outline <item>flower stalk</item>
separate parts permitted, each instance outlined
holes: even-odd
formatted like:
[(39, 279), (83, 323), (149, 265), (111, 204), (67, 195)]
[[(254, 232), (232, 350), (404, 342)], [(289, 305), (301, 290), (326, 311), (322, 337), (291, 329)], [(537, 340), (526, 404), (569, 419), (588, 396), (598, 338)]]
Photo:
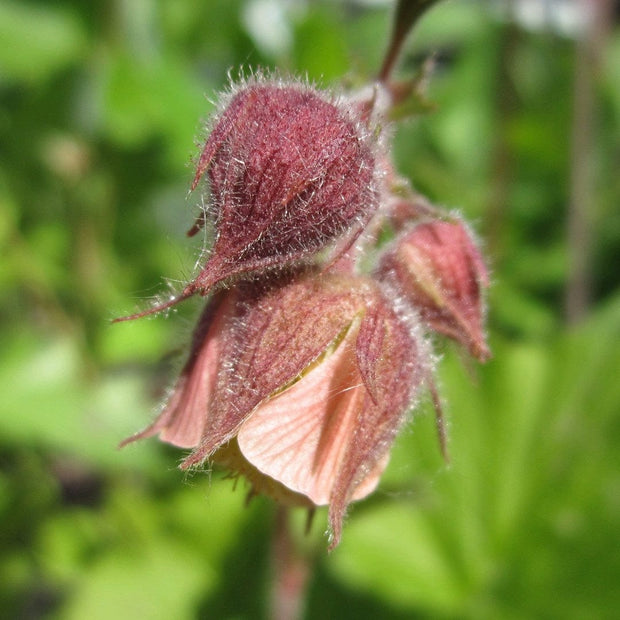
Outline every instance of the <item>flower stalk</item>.
[(420, 18), (437, 0), (398, 0), (394, 16), (391, 38), (378, 76), (379, 81), (387, 83), (393, 71), (405, 41), (409, 33)]
[(289, 509), (280, 505), (277, 509), (274, 525), (274, 534), (272, 540), (272, 587), (270, 599), (270, 612), (269, 617), (275, 620), (295, 620), (303, 618), (308, 584), (312, 569), (313, 559), (296, 545), (290, 527)]

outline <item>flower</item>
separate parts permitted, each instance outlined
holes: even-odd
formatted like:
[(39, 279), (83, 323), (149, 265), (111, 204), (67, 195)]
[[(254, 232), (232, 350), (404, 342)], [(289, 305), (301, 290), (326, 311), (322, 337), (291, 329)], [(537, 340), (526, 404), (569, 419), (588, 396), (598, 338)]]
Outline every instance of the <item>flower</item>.
[(489, 276), (481, 254), (465, 224), (459, 218), (448, 221), (435, 219), (423, 222), (400, 235), (383, 255), (378, 272), (381, 278), (395, 282), (399, 291), (417, 310), (420, 316), (430, 328), (455, 340), (467, 347), (472, 355), (482, 361), (490, 356), (484, 333), (485, 307), (483, 297), (484, 290), (489, 286)]
[[(332, 549), (339, 542), (347, 506), (373, 492), (388, 462), (390, 448), (422, 385), (427, 387), (435, 409), (441, 450), (448, 459), (441, 401), (434, 379), (426, 328), (460, 341), (480, 361), (489, 356), (484, 329), (487, 270), (472, 235), (461, 220), (444, 216), (398, 176), (379, 131), (394, 104), (385, 85), (376, 85), (340, 100), (308, 85), (258, 76), (233, 89), (220, 107), (198, 159), (192, 190), (205, 178), (208, 191), (203, 212), (189, 232), (190, 237), (209, 224), (214, 240), (198, 275), (169, 301), (121, 320), (128, 320), (161, 311), (196, 293), (210, 297), (194, 331), (188, 358), (160, 414), (149, 427), (122, 443), (152, 436), (192, 452), (181, 462), (181, 469), (200, 468), (207, 462), (217, 463), (248, 479), (253, 493), (264, 493), (289, 506), (327, 506)], [(380, 249), (385, 231), (398, 235), (386, 249)]]
[(307, 505), (328, 505), (333, 548), (340, 541), (342, 523), (348, 504), (371, 493), (387, 463), (390, 447), (426, 374), (425, 350), (408, 321), (397, 313), (377, 285), (373, 281), (341, 273), (318, 274), (308, 271), (259, 283), (247, 283), (217, 294), (204, 312), (194, 333), (190, 357), (163, 411), (150, 427), (127, 441), (158, 434), (162, 440), (194, 450), (180, 465), (184, 469), (201, 465), (209, 458), (223, 463), (246, 475), (257, 491), (271, 493), (284, 503)]

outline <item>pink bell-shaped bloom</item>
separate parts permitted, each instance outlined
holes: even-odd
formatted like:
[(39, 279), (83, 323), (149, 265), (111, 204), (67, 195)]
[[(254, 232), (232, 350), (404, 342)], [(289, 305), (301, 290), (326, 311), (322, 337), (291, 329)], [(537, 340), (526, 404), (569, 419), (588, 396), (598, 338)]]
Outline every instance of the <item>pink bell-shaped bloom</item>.
[(382, 257), (379, 272), (380, 276), (394, 281), (400, 292), (416, 309), (423, 320), (432, 329), (461, 343), (478, 359), (485, 360), (490, 356), (484, 332), (485, 310), (483, 295), (489, 284), (489, 276), (482, 256), (471, 234), (461, 220), (442, 221), (437, 219), (421, 223), (399, 236)]
[(348, 504), (369, 494), (375, 487), (387, 463), (389, 450), (428, 368), (422, 347), (408, 321), (397, 314), (376, 285), (367, 280), (338, 273), (320, 275), (309, 274), (272, 281), (266, 288), (250, 282), (219, 295), (203, 315), (194, 336), (190, 357), (159, 419), (134, 439), (159, 433), (163, 440), (193, 450), (180, 467), (198, 466), (211, 457), (247, 475), (257, 492), (268, 492), (278, 486), (277, 499), (305, 505), (328, 505), (333, 548), (340, 539), (342, 522)]

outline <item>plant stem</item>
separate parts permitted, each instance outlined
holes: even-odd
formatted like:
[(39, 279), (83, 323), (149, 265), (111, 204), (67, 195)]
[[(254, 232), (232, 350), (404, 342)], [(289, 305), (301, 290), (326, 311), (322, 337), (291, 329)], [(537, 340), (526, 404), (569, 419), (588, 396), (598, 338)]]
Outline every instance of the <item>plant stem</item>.
[(300, 620), (304, 613), (306, 588), (310, 574), (310, 565), (308, 556), (299, 552), (291, 535), (289, 524), (289, 512), (286, 507), (278, 506), (276, 515), (274, 533), (272, 543), (272, 561), (273, 581), (270, 604), (271, 608), (269, 617), (273, 620)]
[(489, 203), (486, 218), (486, 242), (488, 254), (496, 264), (500, 264), (504, 256), (506, 244), (506, 216), (509, 205), (510, 193), (513, 176), (513, 155), (509, 139), (509, 131), (517, 106), (517, 99), (510, 70), (519, 47), (520, 31), (513, 19), (509, 19), (500, 29), (498, 45), (496, 55), (497, 61), (494, 109), (495, 117), (495, 124), (492, 148)]
[(585, 317), (590, 302), (591, 290), (590, 260), (592, 241), (592, 231), (595, 203), (595, 183), (593, 177), (593, 165), (596, 121), (596, 100), (595, 89), (599, 73), (601, 56), (612, 7), (610, 0), (581, 0), (581, 6), (585, 19), (584, 29), (577, 42), (575, 53), (575, 69), (570, 182), (570, 195), (568, 217), (568, 281), (566, 291), (566, 318), (569, 323), (574, 324)]
[(378, 77), (379, 81), (386, 83), (392, 72), (397, 60), (403, 44), (409, 32), (424, 12), (439, 0), (399, 0), (396, 8), (390, 42), (381, 68)]

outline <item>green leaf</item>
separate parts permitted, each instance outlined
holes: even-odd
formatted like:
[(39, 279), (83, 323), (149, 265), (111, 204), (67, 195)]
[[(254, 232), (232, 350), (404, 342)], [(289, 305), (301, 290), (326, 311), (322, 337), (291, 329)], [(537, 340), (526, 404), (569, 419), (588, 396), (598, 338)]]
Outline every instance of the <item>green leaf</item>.
[(330, 557), (328, 569), (347, 586), (366, 591), (396, 607), (433, 610), (437, 612), (448, 613), (456, 611), (463, 601), (464, 593), (463, 586), (451, 560), (444, 552), (432, 524), (425, 512), (402, 503), (393, 502), (367, 510), (351, 519), (346, 528), (341, 546)]
[(52, 449), (65, 451), (82, 458), (87, 462), (113, 468), (152, 464), (155, 454), (150, 443), (139, 452), (130, 449), (125, 450), (121, 460), (117, 449), (118, 443), (147, 423), (150, 417), (149, 404), (145, 399), (145, 387), (142, 379), (132, 374), (110, 375), (95, 385), (89, 383), (83, 373), (81, 355), (76, 343), (70, 338), (40, 340), (33, 334), (22, 333), (11, 338), (4, 336), (4, 358), (0, 366), (0, 382), (11, 387), (0, 394), (0, 434), (7, 443), (31, 445), (42, 445)]
[(208, 89), (208, 84), (199, 85), (173, 58), (150, 57), (145, 59), (135, 57), (127, 53), (120, 53), (110, 57), (107, 69), (107, 80), (104, 86), (104, 129), (113, 141), (126, 148), (133, 148), (162, 135), (166, 138), (167, 154), (170, 164), (179, 171), (186, 165), (194, 151), (194, 140), (202, 120), (211, 107), (205, 98), (203, 89)]

